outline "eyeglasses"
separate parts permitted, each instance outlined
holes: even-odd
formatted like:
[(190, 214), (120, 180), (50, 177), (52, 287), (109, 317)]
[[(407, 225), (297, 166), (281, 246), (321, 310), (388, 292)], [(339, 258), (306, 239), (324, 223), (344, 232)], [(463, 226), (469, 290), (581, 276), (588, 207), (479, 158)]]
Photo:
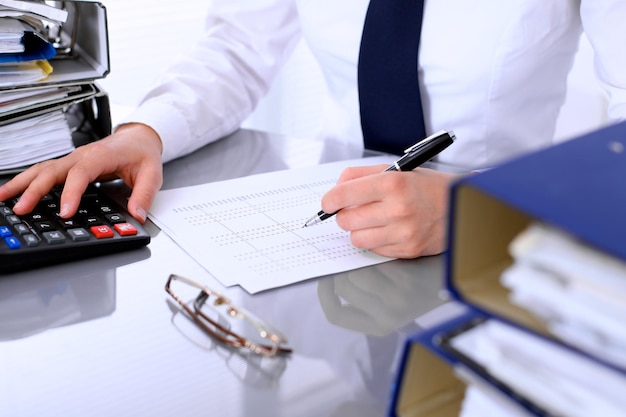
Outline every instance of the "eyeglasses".
[[(237, 348), (246, 349), (254, 353), (269, 357), (279, 354), (287, 354), (293, 351), (284, 345), (288, 342), (285, 337), (268, 323), (254, 316), (250, 313), (232, 304), (228, 298), (193, 280), (176, 274), (171, 274), (168, 279), (165, 288), (169, 295), (173, 297), (193, 320), (199, 326), (207, 333), (222, 343)], [(199, 294), (192, 303), (185, 302), (182, 298), (172, 291), (172, 281), (179, 281), (201, 290)]]

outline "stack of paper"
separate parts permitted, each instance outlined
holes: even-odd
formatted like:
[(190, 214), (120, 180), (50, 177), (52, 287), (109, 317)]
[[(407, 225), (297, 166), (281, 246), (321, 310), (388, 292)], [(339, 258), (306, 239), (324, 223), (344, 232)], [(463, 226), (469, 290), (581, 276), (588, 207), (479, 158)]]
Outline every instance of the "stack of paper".
[[(474, 361), (493, 377), (513, 390), (517, 398), (523, 398), (531, 403), (540, 415), (581, 417), (598, 416), (621, 416), (626, 406), (626, 399), (623, 394), (626, 390), (626, 380), (621, 373), (537, 336), (495, 320), (490, 320), (453, 338), (451, 345)], [(486, 415), (523, 416), (533, 415), (515, 402), (505, 401), (501, 393), (489, 386), (469, 380), (470, 384), (482, 392), (481, 401), (467, 394), (462, 407), (462, 417), (482, 417)], [(516, 412), (504, 414), (484, 414), (485, 403), (492, 408), (505, 405)]]
[(63, 111), (58, 111), (45, 114), (9, 124), (0, 127), (0, 170), (8, 170), (22, 167), (69, 153), (74, 149), (70, 130)]
[(14, 87), (22, 85), (31, 84), (44, 79), (52, 72), (52, 67), (48, 61), (56, 55), (55, 47), (47, 40), (48, 25), (52, 22), (57, 25), (66, 21), (68, 12), (39, 2), (12, 0), (0, 0), (0, 86), (9, 86)]
[(35, 83), (44, 79), (52, 72), (52, 66), (45, 60), (34, 60), (36, 61), (31, 61), (16, 63), (0, 63), (0, 87), (11, 87)]
[(0, 116), (31, 107), (43, 102), (51, 102), (64, 99), (72, 95), (76, 95), (82, 91), (80, 86), (71, 85), (56, 87), (56, 86), (31, 89), (19, 89), (3, 92), (0, 96)]
[(626, 263), (605, 253), (600, 252), (578, 241), (562, 231), (544, 225), (534, 224), (513, 241), (510, 250), (515, 260), (515, 264), (503, 274), (501, 282), (511, 290), (511, 301), (534, 313), (546, 323), (553, 334), (572, 345), (608, 360), (626, 370)]
[(24, 167), (40, 161), (65, 154), (74, 149), (70, 129), (62, 111), (31, 111), (36, 107), (40, 109), (50, 108), (50, 104), (77, 92), (81, 87), (38, 87), (39, 82), (46, 79), (54, 69), (48, 60), (57, 55), (53, 44), (47, 40), (47, 31), (50, 24), (58, 25), (64, 23), (68, 17), (67, 11), (38, 1), (0, 0), (0, 170), (4, 171)]
[(0, 0), (0, 16), (18, 17), (21, 18), (39, 20), (45, 20), (50, 22), (59, 23), (66, 22), (68, 15), (68, 11), (43, 3), (45, 2), (17, 0)]
[[(626, 407), (626, 376), (626, 279), (626, 263), (605, 253), (594, 249), (561, 230), (539, 223), (531, 225), (511, 242), (509, 250), (515, 262), (501, 274), (501, 281), (510, 291), (511, 302), (530, 312), (541, 320), (560, 343), (555, 343), (532, 332), (517, 328), (497, 320), (489, 320), (451, 339), (452, 346), (479, 366), (488, 375), (537, 408), (539, 414), (566, 416), (619, 416)], [(467, 394), (462, 407), (464, 417), (485, 415), (486, 404), (495, 409), (502, 401), (502, 393), (485, 384), (478, 383), (465, 375), (472, 388)], [(504, 415), (532, 415), (517, 403), (505, 402), (516, 410)]]
[(0, 53), (4, 54), (9, 53), (20, 53), (25, 51), (25, 47), (22, 41), (25, 32), (29, 29), (26, 24), (18, 19), (6, 17), (0, 17)]

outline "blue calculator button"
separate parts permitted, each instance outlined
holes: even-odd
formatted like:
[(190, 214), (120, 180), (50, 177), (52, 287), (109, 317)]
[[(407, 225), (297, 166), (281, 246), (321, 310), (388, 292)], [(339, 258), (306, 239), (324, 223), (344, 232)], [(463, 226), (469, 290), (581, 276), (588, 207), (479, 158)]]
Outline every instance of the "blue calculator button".
[(19, 249), (21, 246), (20, 240), (15, 237), (16, 236), (11, 236), (9, 237), (5, 237), (4, 239), (6, 243), (9, 247), (11, 249)]
[(7, 237), (12, 236), (12, 233), (10, 229), (6, 226), (0, 226), (0, 237)]

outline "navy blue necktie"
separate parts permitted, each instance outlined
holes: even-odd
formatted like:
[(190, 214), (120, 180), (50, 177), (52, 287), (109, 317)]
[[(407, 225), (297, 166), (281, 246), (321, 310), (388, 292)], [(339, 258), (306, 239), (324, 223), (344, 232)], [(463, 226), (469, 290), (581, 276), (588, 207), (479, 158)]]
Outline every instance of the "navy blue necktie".
[(361, 124), (366, 148), (400, 155), (405, 149), (426, 136), (419, 89), (418, 74), (418, 50), (421, 31), (424, 0), (370, 0), (362, 35), (358, 67), (358, 80)]

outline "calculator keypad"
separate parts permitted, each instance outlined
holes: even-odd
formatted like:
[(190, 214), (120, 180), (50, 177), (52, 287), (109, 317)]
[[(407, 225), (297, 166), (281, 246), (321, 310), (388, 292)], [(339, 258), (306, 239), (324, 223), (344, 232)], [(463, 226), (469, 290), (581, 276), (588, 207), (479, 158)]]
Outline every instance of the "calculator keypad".
[[(0, 272), (7, 270), (28, 268), (26, 256), (32, 255), (31, 259), (36, 264), (44, 265), (71, 259), (109, 253), (146, 245), (150, 241), (149, 236), (142, 227), (121, 207), (107, 197), (97, 187), (90, 185), (82, 198), (76, 214), (71, 219), (62, 219), (59, 214), (60, 187), (54, 189), (42, 199), (31, 213), (21, 216), (16, 215), (11, 209), (18, 199), (0, 203), (0, 268)], [(16, 260), (15, 269), (10, 266), (12, 259)]]

